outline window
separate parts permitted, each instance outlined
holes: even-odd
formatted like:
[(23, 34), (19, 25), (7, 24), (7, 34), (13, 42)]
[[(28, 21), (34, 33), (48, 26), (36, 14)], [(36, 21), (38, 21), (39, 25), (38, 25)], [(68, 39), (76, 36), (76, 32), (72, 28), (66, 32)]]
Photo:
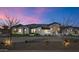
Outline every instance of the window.
[(18, 29), (18, 32), (22, 32), (22, 29)]
[(50, 29), (54, 31), (52, 32), (60, 31), (60, 28), (55, 26)]
[(18, 30), (15, 28), (14, 27), (13, 32), (17, 32)]
[(50, 30), (53, 30), (53, 28), (50, 28)]
[(45, 29), (44, 32), (46, 33), (50, 33), (50, 31)]
[(28, 30), (24, 29), (25, 32)]
[(48, 31), (48, 30), (44, 30), (46, 34)]
[(41, 29), (38, 29), (38, 31), (41, 31)]
[(31, 29), (31, 33), (35, 33), (36, 31), (36, 29)]
[(13, 30), (16, 31), (16, 28)]
[(61, 28), (58, 28), (58, 32), (60, 29)]

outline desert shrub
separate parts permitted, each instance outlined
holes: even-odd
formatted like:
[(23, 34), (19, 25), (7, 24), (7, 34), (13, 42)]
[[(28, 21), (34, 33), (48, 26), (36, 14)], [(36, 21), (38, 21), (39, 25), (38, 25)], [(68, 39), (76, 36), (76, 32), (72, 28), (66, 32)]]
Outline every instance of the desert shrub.
[(75, 43), (79, 42), (77, 40), (73, 40), (74, 44)]
[(34, 36), (40, 36), (40, 34), (36, 33), (35, 32)]
[(44, 36), (49, 36), (45, 34)]
[(29, 34), (25, 34), (25, 36), (29, 36)]
[(40, 34), (36, 33), (31, 33), (30, 36), (40, 36)]
[(28, 43), (27, 39), (25, 42), (26, 43)]
[(48, 45), (49, 41), (45, 41), (45, 44)]
[(18, 37), (29, 36), (29, 34), (12, 34), (13, 37)]

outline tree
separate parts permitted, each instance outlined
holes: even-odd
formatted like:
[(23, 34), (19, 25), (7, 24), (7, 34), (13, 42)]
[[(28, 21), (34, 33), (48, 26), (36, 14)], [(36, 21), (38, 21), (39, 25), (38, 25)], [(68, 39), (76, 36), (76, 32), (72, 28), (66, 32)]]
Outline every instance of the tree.
[(73, 26), (74, 25), (73, 16), (71, 15), (69, 16), (63, 17), (63, 25), (66, 26)]
[(2, 19), (2, 22), (0, 23), (4, 28), (5, 30), (7, 25), (8, 27), (8, 29), (10, 38), (11, 38), (12, 32), (12, 27), (19, 24), (20, 20), (19, 20), (16, 18), (8, 16), (5, 16), (5, 19)]

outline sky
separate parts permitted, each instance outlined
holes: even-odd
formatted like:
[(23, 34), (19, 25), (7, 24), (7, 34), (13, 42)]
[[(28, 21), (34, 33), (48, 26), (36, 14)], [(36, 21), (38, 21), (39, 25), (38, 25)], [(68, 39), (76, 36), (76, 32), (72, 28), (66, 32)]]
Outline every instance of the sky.
[(77, 7), (0, 7), (0, 21), (3, 19), (5, 19), (5, 15), (19, 19), (21, 24), (25, 24), (23, 25), (30, 24), (47, 24), (51, 23), (56, 22), (63, 24), (67, 24), (77, 26), (79, 26), (78, 22), (79, 24), (79, 8)]

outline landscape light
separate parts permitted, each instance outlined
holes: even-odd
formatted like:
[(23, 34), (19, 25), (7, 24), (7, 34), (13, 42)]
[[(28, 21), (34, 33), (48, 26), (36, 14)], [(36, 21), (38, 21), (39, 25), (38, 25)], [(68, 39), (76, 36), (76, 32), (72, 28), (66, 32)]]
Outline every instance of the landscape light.
[(12, 40), (11, 40), (8, 38), (7, 38), (3, 41), (4, 43), (4, 45), (9, 47), (10, 46), (12, 45)]
[(64, 45), (65, 47), (69, 47), (70, 43), (70, 41), (66, 39), (65, 41), (64, 39)]

